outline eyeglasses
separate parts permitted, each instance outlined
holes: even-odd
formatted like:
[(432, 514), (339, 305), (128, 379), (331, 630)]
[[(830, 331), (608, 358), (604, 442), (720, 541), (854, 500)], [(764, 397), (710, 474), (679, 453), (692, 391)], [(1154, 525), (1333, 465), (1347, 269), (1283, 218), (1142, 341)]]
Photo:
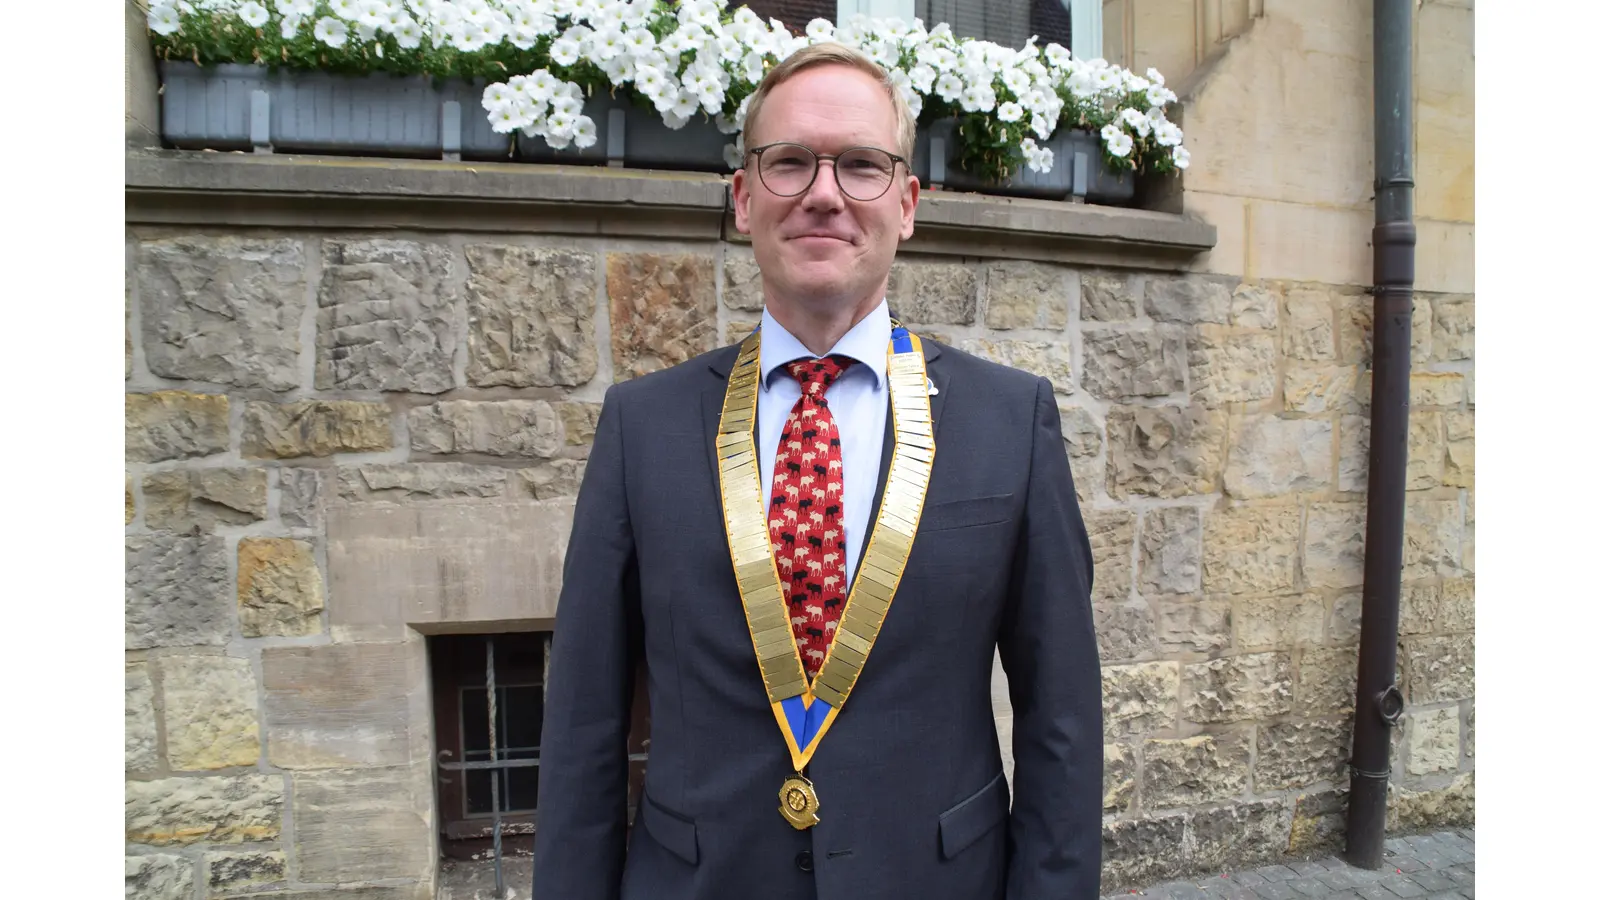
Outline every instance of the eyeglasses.
[(820, 161), (832, 160), (835, 182), (843, 193), (856, 201), (869, 202), (884, 195), (892, 184), (898, 163), (909, 166), (905, 158), (877, 148), (859, 147), (848, 149), (835, 156), (821, 155), (799, 143), (779, 142), (751, 149), (746, 152), (755, 156), (758, 175), (768, 190), (778, 196), (791, 197), (808, 191), (816, 179)]

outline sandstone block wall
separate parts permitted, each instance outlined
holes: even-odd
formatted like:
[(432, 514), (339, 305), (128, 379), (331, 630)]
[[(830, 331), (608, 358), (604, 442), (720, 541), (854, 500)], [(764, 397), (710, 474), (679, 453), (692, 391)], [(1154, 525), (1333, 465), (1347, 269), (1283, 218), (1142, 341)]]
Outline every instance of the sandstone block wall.
[[(438, 868), (425, 633), (540, 628), (553, 616), (571, 509), (605, 387), (739, 338), (760, 315), (759, 275), (747, 245), (505, 235), (138, 228), (128, 231), (126, 717), (128, 882), (131, 896), (189, 898), (236, 893), (399, 900), (434, 896)], [(1339, 837), (1360, 599), (1371, 300), (1350, 286), (991, 260), (903, 256), (892, 277), (891, 306), (917, 330), (956, 347), (1051, 377), (1096, 558), (1095, 608), (1104, 672), (1107, 885), (1279, 856)], [(1473, 775), (1472, 296), (1428, 293), (1418, 297), (1401, 672), (1411, 711), (1395, 742), (1395, 828), (1471, 820)], [(1011, 718), (1003, 672), (995, 671), (996, 719), (1008, 747)]]

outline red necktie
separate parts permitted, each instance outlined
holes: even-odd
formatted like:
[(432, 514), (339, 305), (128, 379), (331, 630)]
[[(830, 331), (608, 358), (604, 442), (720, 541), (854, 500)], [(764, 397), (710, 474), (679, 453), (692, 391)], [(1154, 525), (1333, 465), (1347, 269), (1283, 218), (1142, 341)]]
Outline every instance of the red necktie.
[(784, 367), (801, 385), (801, 396), (787, 417), (775, 458), (768, 521), (776, 559), (790, 612), (790, 618), (808, 678), (815, 678), (840, 620), (845, 596), (845, 548), (842, 463), (839, 435), (824, 394), (854, 360), (831, 357), (791, 362)]

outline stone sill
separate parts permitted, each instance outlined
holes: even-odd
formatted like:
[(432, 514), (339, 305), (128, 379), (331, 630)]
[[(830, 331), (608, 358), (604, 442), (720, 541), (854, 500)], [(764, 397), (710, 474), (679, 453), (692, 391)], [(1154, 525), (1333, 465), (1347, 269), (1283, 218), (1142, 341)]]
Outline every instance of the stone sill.
[[(583, 167), (129, 149), (126, 159), (125, 210), (127, 224), (458, 231), (744, 241), (734, 228), (727, 179), (721, 175)], [(1179, 270), (1216, 244), (1216, 228), (1196, 218), (1168, 213), (926, 190), (918, 209), (916, 235), (902, 248), (905, 252)]]

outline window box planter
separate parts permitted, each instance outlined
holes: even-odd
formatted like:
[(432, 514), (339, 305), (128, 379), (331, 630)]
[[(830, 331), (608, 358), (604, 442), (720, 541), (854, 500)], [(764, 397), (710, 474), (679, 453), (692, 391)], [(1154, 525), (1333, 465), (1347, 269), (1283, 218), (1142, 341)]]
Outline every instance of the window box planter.
[(425, 76), (398, 77), (385, 74), (354, 76), (236, 64), (202, 67), (188, 62), (164, 61), (159, 64), (162, 84), (161, 137), (175, 148), (194, 149), (277, 151), (438, 158), (494, 159), (510, 155), (511, 136), (494, 133), (478, 102), (484, 86), (453, 78), (437, 83)]
[(1075, 130), (1059, 130), (1040, 145), (1053, 151), (1054, 159), (1050, 172), (1034, 172), (1022, 166), (1006, 181), (997, 183), (976, 176), (959, 167), (960, 139), (955, 120), (946, 118), (919, 127), (913, 153), (913, 172), (923, 184), (981, 193), (1055, 200), (1072, 199), (1106, 205), (1127, 205), (1134, 198), (1134, 175), (1128, 172), (1113, 172), (1105, 164), (1100, 138), (1091, 132)]
[(613, 164), (633, 168), (718, 172), (728, 172), (722, 150), (735, 136), (722, 134), (708, 117), (699, 114), (678, 130), (669, 129), (654, 109), (638, 106), (628, 98), (602, 95), (585, 100), (583, 113), (595, 121), (597, 140), (591, 147), (581, 149), (571, 144), (560, 150), (551, 148), (543, 138), (517, 134), (516, 155), (518, 159), (531, 162), (561, 164)]

